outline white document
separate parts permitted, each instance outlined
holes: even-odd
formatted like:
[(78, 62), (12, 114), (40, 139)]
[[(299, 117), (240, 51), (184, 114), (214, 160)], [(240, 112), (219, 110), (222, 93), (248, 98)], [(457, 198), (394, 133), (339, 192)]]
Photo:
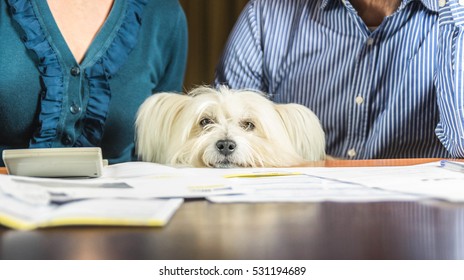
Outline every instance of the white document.
[(175, 175), (179, 174), (179, 169), (165, 165), (155, 163), (147, 162), (128, 162), (105, 166), (102, 177), (107, 178), (117, 179), (126, 178), (137, 178), (149, 176), (160, 176)]
[[(57, 179), (16, 176), (0, 175), (0, 224), (16, 229), (26, 230), (52, 226), (75, 225), (164, 226), (184, 200), (180, 197), (204, 196), (206, 192), (200, 188), (208, 189), (211, 193), (220, 188), (205, 181), (187, 180), (174, 168), (156, 165), (133, 163), (127, 169), (118, 165), (108, 169), (102, 178), (82, 179)], [(170, 199), (155, 199), (161, 197), (174, 197)], [(196, 184), (206, 183), (200, 187)]]
[(243, 188), (228, 186), (228, 180), (222, 177), (208, 177), (200, 176), (187, 169), (181, 169), (150, 163), (131, 162), (105, 167), (103, 176), (99, 178), (75, 179), (65, 179), (43, 178), (4, 175), (0, 175), (0, 190), (25, 202), (34, 204), (43, 205), (52, 202), (61, 202), (93, 198), (135, 198), (139, 199), (162, 198), (202, 198), (206, 196), (243, 193), (247, 191)]
[[(321, 167), (282, 169), (225, 170), (221, 171), (229, 176), (234, 173), (239, 175), (235, 184), (255, 190), (241, 195), (210, 197), (207, 199), (213, 202), (267, 202), (306, 201), (385, 201), (431, 199), (441, 199), (453, 202), (464, 202), (464, 173), (441, 168), (439, 162), (420, 165), (389, 167), (349, 167), (327, 168)], [(303, 174), (305, 175), (260, 177), (258, 173), (276, 173)]]
[[(424, 198), (422, 196), (406, 194), (401, 192), (384, 190), (363, 185), (358, 182), (353, 182), (349, 180), (343, 180), (329, 176), (325, 177), (318, 174), (318, 168), (263, 168), (259, 169), (236, 169), (210, 170), (198, 170), (197, 174), (214, 172), (218, 176), (227, 177), (231, 186), (244, 188), (249, 191), (242, 194), (211, 196), (206, 198), (210, 201), (220, 203), (249, 202), (314, 202), (327, 201), (352, 202), (395, 201), (416, 200)], [(332, 175), (336, 175), (336, 171), (331, 168), (321, 168), (326, 170)]]
[(184, 199), (154, 199), (146, 200), (124, 199), (94, 199), (82, 200), (60, 204), (36, 205), (26, 203), (13, 197), (0, 192), (0, 224), (4, 225), (11, 228), (22, 230), (29, 230), (46, 227), (70, 225), (102, 225), (125, 226), (164, 226), (182, 203)]
[(309, 170), (305, 171), (309, 174), (317, 174), (329, 178), (334, 178), (348, 181), (372, 188), (379, 188), (385, 190), (406, 193), (431, 198), (447, 200), (453, 202), (464, 202), (464, 173), (450, 170), (441, 167), (439, 162), (410, 166), (374, 167), (364, 167), (324, 168)]

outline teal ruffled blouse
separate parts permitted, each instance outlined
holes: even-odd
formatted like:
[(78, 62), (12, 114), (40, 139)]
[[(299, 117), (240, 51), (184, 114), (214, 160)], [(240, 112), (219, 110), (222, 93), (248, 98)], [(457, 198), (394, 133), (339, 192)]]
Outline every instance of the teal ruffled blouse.
[(105, 158), (111, 163), (134, 160), (134, 123), (137, 110), (141, 103), (153, 93), (164, 91), (181, 91), (186, 63), (187, 47), (187, 28), (185, 15), (177, 0), (115, 0), (109, 16), (89, 48), (81, 64), (76, 62), (52, 16), (46, 1), (38, 0), (1, 0), (0, 31), (1, 36), (0, 53), (0, 149), (67, 147), (101, 147)]

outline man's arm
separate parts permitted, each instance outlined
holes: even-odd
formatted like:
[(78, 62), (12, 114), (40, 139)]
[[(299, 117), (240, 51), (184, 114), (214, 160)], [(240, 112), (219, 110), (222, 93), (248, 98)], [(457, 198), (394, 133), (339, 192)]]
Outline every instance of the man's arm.
[(437, 100), (440, 111), (440, 121), (436, 129), (436, 133), (440, 140), (453, 157), (464, 158), (464, 53), (464, 1), (460, 0), (439, 0), (440, 9), (439, 14), (438, 65), (435, 80), (437, 91)]
[(263, 91), (267, 91), (267, 87), (263, 83), (263, 53), (261, 43), (261, 39), (259, 7), (259, 1), (252, 0), (245, 7), (235, 25), (230, 35), (222, 56), (215, 73), (215, 85), (227, 85), (233, 88), (244, 88), (257, 89)]

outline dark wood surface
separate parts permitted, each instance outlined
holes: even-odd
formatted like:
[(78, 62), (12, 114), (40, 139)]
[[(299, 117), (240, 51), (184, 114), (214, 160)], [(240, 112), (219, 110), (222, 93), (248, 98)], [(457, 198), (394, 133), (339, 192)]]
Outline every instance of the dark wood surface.
[[(464, 259), (464, 204), (435, 201), (407, 202), (339, 203), (330, 202), (318, 203), (303, 203), (215, 204), (200, 200), (186, 201), (167, 226), (160, 228), (105, 227), (61, 227), (30, 231), (16, 231), (0, 227), (0, 259), (212, 259)], [(403, 165), (436, 161), (437, 159), (408, 160), (332, 161), (325, 166), (352, 166)]]

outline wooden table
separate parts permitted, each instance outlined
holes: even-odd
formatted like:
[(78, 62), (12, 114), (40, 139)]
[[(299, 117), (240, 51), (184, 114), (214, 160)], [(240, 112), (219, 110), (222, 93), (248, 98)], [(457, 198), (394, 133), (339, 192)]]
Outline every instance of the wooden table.
[[(464, 259), (464, 204), (455, 204), (437, 201), (405, 202), (345, 203), (324, 202), (320, 203), (305, 203), (213, 204), (199, 199), (185, 202), (166, 227), (160, 228), (101, 227), (64, 227), (22, 232), (0, 227), (0, 259), (7, 259)], [(369, 166), (404, 165), (434, 161), (439, 159), (332, 161), (323, 164), (327, 166)]]

